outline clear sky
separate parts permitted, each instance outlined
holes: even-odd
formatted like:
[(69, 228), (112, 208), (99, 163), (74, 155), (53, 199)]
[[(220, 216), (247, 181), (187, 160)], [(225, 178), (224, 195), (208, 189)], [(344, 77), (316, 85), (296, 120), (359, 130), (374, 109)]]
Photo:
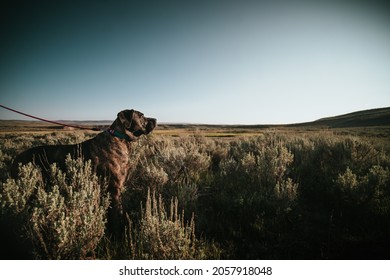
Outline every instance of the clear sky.
[[(41, 117), (56, 120), (113, 120), (119, 110), (134, 108), (163, 122), (175, 122), (221, 124), (274, 124), (303, 122), (359, 110), (390, 106), (390, 5), (383, 1), (293, 1), (222, 1), (85, 1), (14, 1), (0, 3), (0, 104)], [(0, 108), (0, 119), (25, 119), (21, 116)]]

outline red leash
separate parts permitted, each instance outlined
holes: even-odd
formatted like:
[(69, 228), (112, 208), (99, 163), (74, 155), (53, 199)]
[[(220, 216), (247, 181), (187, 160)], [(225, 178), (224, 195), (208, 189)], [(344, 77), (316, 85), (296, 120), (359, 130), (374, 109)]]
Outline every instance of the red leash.
[(63, 126), (75, 128), (85, 130), (101, 131), (101, 129), (97, 128), (91, 128), (79, 126), (66, 124), (61, 123), (41, 118), (24, 113), (13, 109), (0, 104), (0, 107), (4, 108), (11, 111), (28, 117), (39, 120), (45, 122)]

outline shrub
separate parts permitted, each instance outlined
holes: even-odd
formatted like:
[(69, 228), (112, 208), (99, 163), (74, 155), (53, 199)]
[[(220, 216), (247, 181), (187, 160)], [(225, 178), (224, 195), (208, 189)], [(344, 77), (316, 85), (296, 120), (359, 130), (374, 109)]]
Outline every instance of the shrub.
[(12, 179), (7, 179), (5, 183), (2, 183), (1, 191), (0, 195), (1, 203), (2, 215), (18, 215), (23, 216), (28, 215), (28, 210), (32, 207), (28, 204), (32, 201), (31, 200), (33, 193), (35, 193), (37, 189), (43, 188), (43, 184), (41, 176), (39, 169), (35, 168), (33, 164), (29, 162), (29, 164), (19, 167), (19, 177), (16, 181)]
[(145, 207), (142, 211), (142, 217), (137, 228), (129, 219), (129, 226), (125, 243), (127, 244), (128, 249), (128, 253), (132, 259), (158, 259), (162, 260), (173, 259), (197, 259), (205, 257), (204, 247), (202, 242), (198, 241), (195, 235), (195, 223), (193, 214), (189, 224), (184, 221), (184, 211), (179, 214), (178, 199), (171, 199), (169, 212), (166, 211), (161, 195), (156, 198), (156, 194), (148, 192)]
[(209, 221), (201, 228), (219, 240), (228, 240), (233, 243), (236, 251), (234, 255), (243, 258), (257, 258), (269, 251), (271, 246), (266, 240), (271, 236), (284, 234), (279, 225), (285, 222), (286, 216), (295, 203), (298, 185), (288, 176), (293, 159), (293, 155), (289, 152), (282, 139), (272, 134), (268, 134), (263, 136), (231, 141), (229, 150), (220, 160), (215, 179), (210, 188), (211, 195), (203, 198), (199, 208), (202, 214)]
[(130, 158), (132, 167), (129, 174), (128, 185), (124, 195), (124, 203), (129, 212), (138, 212), (138, 204), (140, 200), (146, 197), (148, 188), (162, 195), (164, 199), (168, 200), (172, 197), (177, 197), (181, 205), (185, 207), (192, 212), (197, 199), (199, 186), (207, 173), (210, 165), (210, 157), (202, 148), (195, 138), (191, 137), (182, 139), (176, 141), (159, 137), (148, 137), (146, 140), (140, 139), (140, 144), (134, 145), (134, 150)]
[(90, 161), (85, 162), (81, 159), (72, 159), (69, 155), (66, 160), (66, 172), (61, 171), (55, 164), (51, 165), (50, 179), (45, 186), (42, 180), (39, 170), (30, 164), (20, 167), (19, 177), (16, 181), (12, 179), (7, 180), (2, 187), (1, 199), (2, 213), (8, 216), (12, 215), (24, 226), (23, 234), (31, 241), (36, 258), (47, 259), (84, 259), (93, 253), (100, 239), (103, 235), (106, 221), (106, 213), (109, 203), (109, 199), (104, 187), (92, 170)]

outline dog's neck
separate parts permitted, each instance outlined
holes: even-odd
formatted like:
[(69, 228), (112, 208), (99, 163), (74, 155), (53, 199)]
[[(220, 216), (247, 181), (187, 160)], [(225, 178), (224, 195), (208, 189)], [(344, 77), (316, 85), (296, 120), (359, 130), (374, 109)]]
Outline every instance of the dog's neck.
[(118, 138), (121, 139), (127, 140), (129, 142), (135, 141), (136, 139), (132, 133), (126, 130), (123, 126), (123, 125), (118, 118), (112, 123), (112, 125), (105, 131), (107, 132), (113, 136)]

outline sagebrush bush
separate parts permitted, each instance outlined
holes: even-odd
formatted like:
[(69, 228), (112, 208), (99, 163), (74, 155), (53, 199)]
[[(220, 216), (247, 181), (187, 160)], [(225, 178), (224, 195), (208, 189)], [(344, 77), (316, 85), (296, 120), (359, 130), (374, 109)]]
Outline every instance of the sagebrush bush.
[(94, 251), (104, 232), (106, 220), (106, 213), (109, 203), (109, 198), (102, 182), (92, 171), (90, 160), (85, 162), (81, 159), (72, 159), (69, 155), (66, 160), (66, 171), (61, 171), (55, 164), (51, 165), (50, 178), (45, 184), (42, 179), (39, 170), (31, 164), (20, 167), (19, 177), (17, 180), (9, 179), (1, 186), (2, 215), (15, 216), (23, 226), (23, 233), (32, 243), (35, 256), (41, 259), (83, 259), (90, 256)]
[[(158, 193), (162, 194), (164, 199), (168, 200), (172, 197), (178, 197), (181, 205), (185, 207), (193, 208), (197, 198), (199, 186), (207, 173), (208, 173), (211, 161), (208, 153), (202, 150), (202, 146), (196, 143), (193, 138), (175, 140), (156, 137), (149, 137), (145, 139), (140, 139), (140, 144), (136, 145), (133, 153), (130, 157), (132, 162), (132, 168), (128, 180), (129, 184), (125, 194), (125, 204), (130, 211), (134, 211), (134, 207), (138, 207), (138, 202), (146, 196), (148, 188)], [(189, 209), (191, 213), (193, 209)]]
[(2, 183), (0, 196), (2, 213), (6, 215), (19, 215), (23, 216), (28, 215), (28, 212), (31, 207), (30, 202), (31, 204), (32, 195), (36, 193), (37, 189), (43, 188), (43, 182), (41, 176), (40, 170), (31, 163), (23, 166), (20, 166), (19, 171), (19, 177), (16, 181), (13, 179), (7, 179), (5, 183)]
[(188, 224), (184, 219), (184, 213), (179, 213), (177, 199), (172, 199), (170, 203), (169, 213), (165, 208), (161, 196), (157, 197), (155, 193), (152, 194), (148, 194), (140, 225), (139, 237), (139, 244), (141, 247), (141, 259), (195, 259), (198, 257), (197, 246), (197, 241), (195, 235), (195, 226), (194, 215)]
[(264, 254), (268, 247), (265, 237), (270, 234), (281, 234), (278, 224), (284, 220), (294, 204), (297, 196), (298, 184), (288, 177), (293, 160), (293, 156), (280, 138), (273, 134), (256, 137), (240, 139), (230, 142), (230, 146), (220, 159), (218, 167), (214, 166), (215, 178), (210, 187), (211, 195), (202, 198), (200, 211), (210, 220), (204, 230), (212, 232), (219, 239), (225, 239), (235, 243), (236, 250), (233, 254), (240, 254), (240, 257), (246, 258)]

